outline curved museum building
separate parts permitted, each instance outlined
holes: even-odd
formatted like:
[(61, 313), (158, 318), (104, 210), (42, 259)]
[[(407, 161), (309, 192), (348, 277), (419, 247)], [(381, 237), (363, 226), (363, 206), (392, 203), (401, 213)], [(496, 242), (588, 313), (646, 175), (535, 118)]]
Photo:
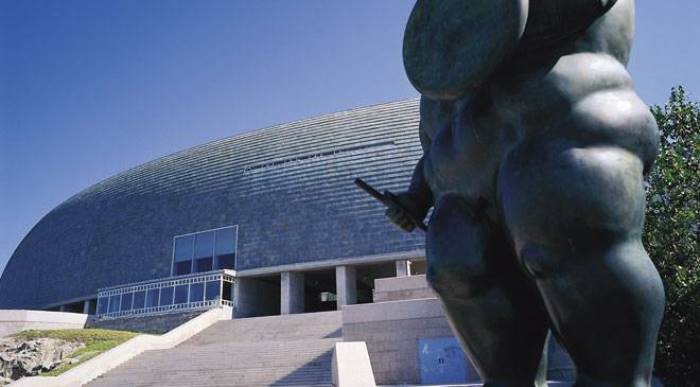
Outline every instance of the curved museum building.
[(352, 184), (358, 176), (380, 190), (398, 191), (407, 188), (414, 167), (422, 153), (418, 136), (418, 100), (408, 100), (339, 112), (266, 128), (201, 145), (140, 165), (85, 189), (49, 212), (19, 244), (0, 279), (0, 309), (38, 309), (88, 312), (108, 317), (202, 307), (221, 302), (234, 306), (234, 316), (270, 315), (336, 309), (338, 305), (371, 302), (373, 280), (411, 271), (423, 272), (424, 238), (420, 231), (409, 234), (394, 228), (384, 216), (384, 206)]

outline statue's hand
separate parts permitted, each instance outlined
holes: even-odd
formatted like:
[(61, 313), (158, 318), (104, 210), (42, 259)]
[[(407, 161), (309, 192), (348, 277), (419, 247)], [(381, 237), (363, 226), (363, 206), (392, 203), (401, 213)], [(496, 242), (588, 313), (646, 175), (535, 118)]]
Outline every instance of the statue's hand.
[(412, 219), (422, 220), (424, 219), (429, 207), (424, 203), (414, 194), (410, 192), (406, 192), (395, 195), (398, 205), (390, 203), (385, 213), (391, 222), (406, 232), (410, 232), (414, 230), (416, 225)]

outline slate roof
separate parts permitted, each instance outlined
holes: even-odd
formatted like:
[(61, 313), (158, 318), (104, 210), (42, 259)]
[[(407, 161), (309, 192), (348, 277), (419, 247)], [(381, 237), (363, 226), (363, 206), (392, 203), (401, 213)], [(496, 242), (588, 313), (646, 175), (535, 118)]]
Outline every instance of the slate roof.
[(94, 295), (98, 288), (168, 276), (170, 272), (174, 235), (233, 225), (239, 225), (237, 270), (416, 250), (423, 248), (423, 235), (417, 232), (407, 234), (394, 229), (383, 216), (384, 208), (353, 185), (353, 178), (361, 177), (378, 188), (398, 191), (406, 187), (421, 151), (418, 135), (418, 100), (413, 99), (338, 112), (271, 127), (200, 145), (135, 167), (92, 186), (72, 197), (47, 214), (22, 241), (10, 260), (0, 280), (0, 308), (36, 308), (70, 299)]

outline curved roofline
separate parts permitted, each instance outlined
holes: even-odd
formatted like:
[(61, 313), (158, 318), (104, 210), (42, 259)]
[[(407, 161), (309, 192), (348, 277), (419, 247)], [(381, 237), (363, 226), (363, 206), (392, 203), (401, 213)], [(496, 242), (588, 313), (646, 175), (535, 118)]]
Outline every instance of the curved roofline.
[(296, 120), (278, 123), (224, 137), (221, 137), (207, 142), (195, 145), (173, 152), (153, 158), (133, 166), (129, 167), (122, 171), (108, 176), (97, 181), (80, 190), (58, 204), (55, 208), (59, 207), (63, 204), (70, 201), (75, 197), (83, 193), (97, 184), (108, 180), (123, 174), (127, 174), (134, 169), (145, 166), (153, 162), (179, 154), (186, 151), (190, 151), (205, 147), (216, 143), (236, 138), (254, 135), (277, 129), (284, 125), (297, 124), (302, 124), (308, 121), (332, 117), (336, 115), (351, 113), (364, 110), (370, 110), (378, 107), (401, 103), (407, 103), (418, 100), (421, 97), (414, 97), (412, 98), (395, 100), (350, 108), (343, 110), (311, 116)]
[[(360, 106), (332, 112), (309, 116), (291, 121), (280, 122), (259, 128), (247, 130), (233, 135), (218, 138), (207, 142), (196, 145), (174, 152), (152, 159), (141, 164), (140, 165), (146, 164), (152, 161), (171, 156), (185, 151), (194, 149), (216, 143), (222, 141), (245, 136), (257, 134), (276, 129), (283, 125), (296, 124), (301, 124), (307, 121), (326, 118), (341, 114), (345, 114), (363, 110), (369, 110), (380, 106), (411, 102), (412, 101), (417, 100), (421, 97), (411, 97), (413, 98), (402, 99), (383, 102)], [(122, 173), (127, 171), (132, 168), (128, 168), (127, 170), (122, 172)]]

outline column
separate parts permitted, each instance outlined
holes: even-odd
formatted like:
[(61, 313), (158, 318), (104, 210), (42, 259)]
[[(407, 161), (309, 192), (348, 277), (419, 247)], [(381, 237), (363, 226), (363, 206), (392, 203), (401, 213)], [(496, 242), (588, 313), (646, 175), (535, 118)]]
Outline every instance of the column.
[(91, 301), (89, 300), (85, 300), (83, 306), (83, 314), (90, 314), (90, 307)]
[(281, 314), (285, 314), (304, 313), (304, 282), (303, 273), (297, 272), (281, 272), (281, 279), (280, 310)]
[(396, 262), (395, 260), (396, 268), (396, 275), (397, 277), (410, 276), (410, 261), (406, 260), (397, 260)]
[(343, 305), (355, 304), (357, 300), (356, 271), (355, 267), (345, 266), (336, 266), (336, 282), (337, 304), (337, 309), (340, 310)]

